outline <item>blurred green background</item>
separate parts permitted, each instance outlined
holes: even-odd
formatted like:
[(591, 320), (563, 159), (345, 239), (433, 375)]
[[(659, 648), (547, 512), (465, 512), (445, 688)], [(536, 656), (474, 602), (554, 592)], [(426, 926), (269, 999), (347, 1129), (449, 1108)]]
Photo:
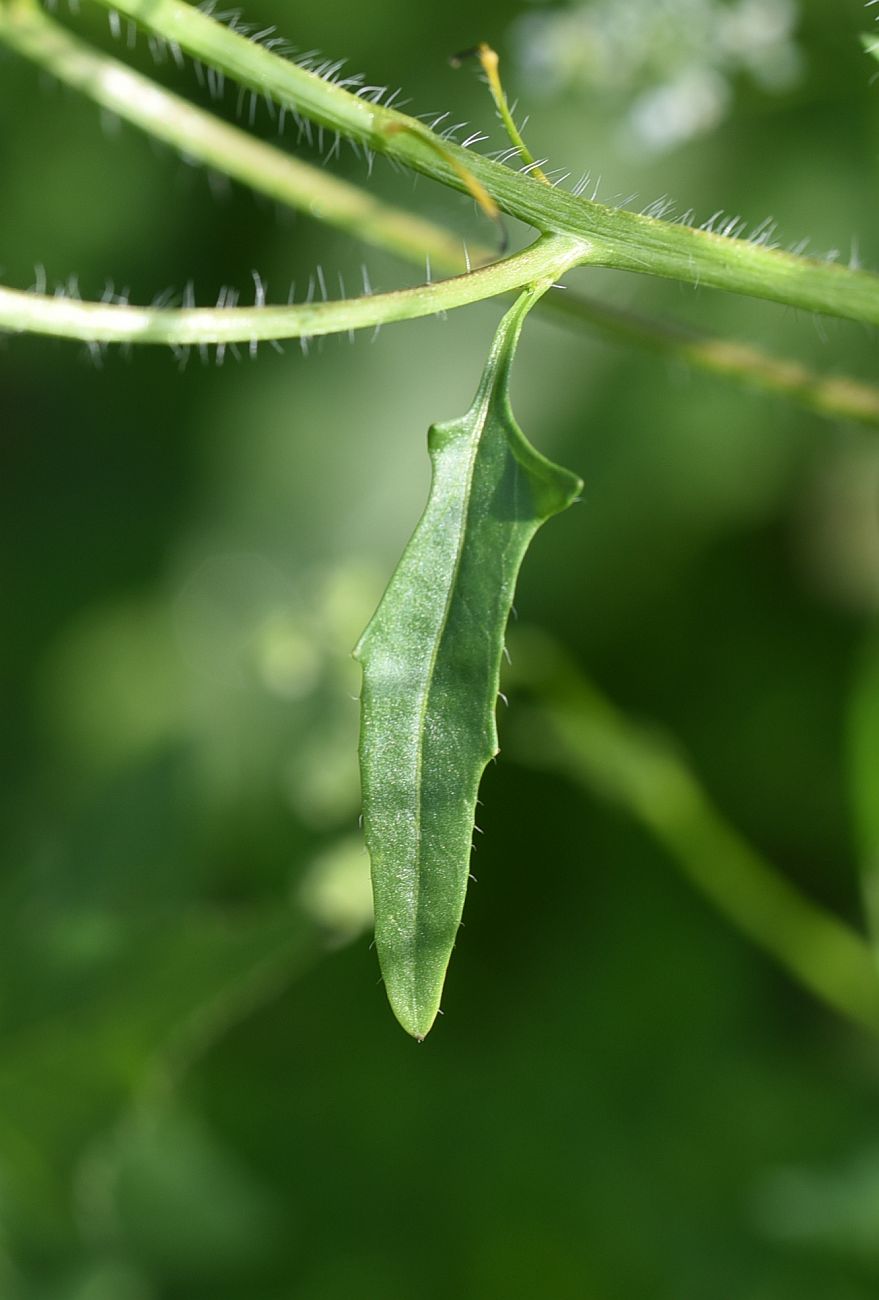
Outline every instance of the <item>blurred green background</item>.
[[(710, 909), (641, 829), (566, 778), (530, 768), (514, 690), (500, 762), (487, 773), (473, 885), (438, 1027), (420, 1048), (391, 1019), (369, 945), (368, 865), (358, 837), (356, 668), (348, 655), (425, 501), (427, 424), (467, 409), (499, 308), (487, 304), (312, 349), (180, 369), (167, 351), (108, 354), (100, 368), (75, 345), (14, 338), (0, 347), (0, 482), (3, 592), (0, 973), (0, 1295), (5, 1300), (432, 1300), (457, 1295), (490, 1300), (872, 1300), (879, 1292), (879, 1053), (874, 1042), (817, 1005)], [(536, 319), (527, 328), (513, 385), (518, 418), (537, 445), (585, 478), (584, 503), (544, 530), (524, 565), (517, 611), (564, 643), (616, 703), (677, 736), (716, 803), (792, 881), (859, 927), (855, 804), (870, 813), (870, 777), (852, 790), (847, 736), (854, 709), (878, 709), (879, 445), (875, 435)], [(511, 1), (424, 7), (400, 0), (289, 8), (278, 0), (255, 0), (245, 16), (406, 90), (413, 112), (448, 111), (501, 138), (484, 86), (445, 57), (483, 38), (497, 46), (536, 155), (602, 179), (599, 197), (668, 195), (703, 221), (718, 209), (779, 223), (779, 239), (878, 265), (879, 89), (856, 37), (869, 20), (858, 0), (604, 2), (564, 7)], [(191, 279), (205, 304), (227, 283), (248, 294), (256, 268), (276, 301), (322, 266), (330, 286), (359, 283), (361, 261), (378, 288), (419, 281), (420, 273), (206, 175), (0, 52), (0, 259), (6, 284), (33, 284), (36, 264), (95, 298), (110, 280), (140, 302)], [(656, 281), (592, 271), (578, 281), (615, 303), (692, 322), (833, 369), (871, 376), (875, 340), (862, 328)], [(485, 237), (472, 203), (377, 164), (371, 186), (473, 238)], [(205, 103), (194, 71), (155, 67), (143, 39), (125, 57)], [(111, 49), (105, 14), (88, 6), (68, 23)], [(363, 184), (366, 170), (349, 152), (336, 169)]]

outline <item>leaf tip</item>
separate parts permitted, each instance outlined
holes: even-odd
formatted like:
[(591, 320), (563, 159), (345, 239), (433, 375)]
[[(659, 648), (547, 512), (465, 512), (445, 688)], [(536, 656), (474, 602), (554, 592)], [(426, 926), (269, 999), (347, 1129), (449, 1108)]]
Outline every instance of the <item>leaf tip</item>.
[(383, 971), (385, 989), (392, 1012), (402, 1028), (419, 1043), (423, 1042), (433, 1027), (440, 1010), (440, 1004), (448, 958), (442, 963), (442, 970), (412, 972), (405, 969), (394, 969), (388, 958), (388, 954), (379, 943), (379, 956)]
[(433, 1027), (439, 1010), (438, 1005), (423, 1007), (413, 1004), (410, 998), (401, 1003), (393, 996), (391, 990), (387, 990), (391, 1008), (398, 1022), (405, 1031), (419, 1044), (423, 1043)]

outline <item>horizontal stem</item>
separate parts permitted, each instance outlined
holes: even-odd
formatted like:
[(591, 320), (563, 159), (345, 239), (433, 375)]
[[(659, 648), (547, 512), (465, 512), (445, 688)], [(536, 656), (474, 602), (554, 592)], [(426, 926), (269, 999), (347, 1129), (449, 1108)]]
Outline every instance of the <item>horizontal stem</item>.
[(164, 344), (174, 346), (245, 343), (317, 336), (377, 326), (394, 321), (422, 317), (512, 291), (548, 277), (556, 278), (589, 256), (585, 243), (558, 236), (543, 236), (526, 249), (499, 262), (447, 280), (383, 294), (355, 298), (287, 306), (183, 308), (136, 307), (113, 302), (84, 302), (74, 298), (17, 291), (0, 287), (0, 330), (41, 334), (96, 343)]
[(624, 807), (665, 846), (674, 865), (735, 926), (766, 951), (801, 984), (826, 1003), (875, 1034), (879, 1034), (879, 974), (867, 940), (806, 896), (762, 858), (716, 809), (673, 743), (626, 717), (610, 703), (553, 642), (539, 634), (524, 631), (517, 636), (513, 658), (517, 680), (537, 694), (539, 706), (517, 719), (527, 742), (517, 747), (515, 729), (507, 744), (521, 760), (567, 773), (587, 789)]
[(397, 160), (457, 190), (466, 189), (458, 170), (463, 166), (487, 191), (504, 211), (543, 232), (563, 234), (590, 242), (595, 263), (759, 297), (802, 309), (874, 324), (879, 323), (879, 276), (823, 261), (613, 208), (546, 185), (445, 140), (439, 151), (422, 122), (372, 102), (364, 93), (356, 94), (280, 57), (181, 0), (99, 0), (292, 112)]
[[(434, 222), (407, 213), (310, 164), (304, 162), (201, 109), (83, 41), (52, 20), (35, 3), (0, 4), (0, 40), (107, 109), (195, 159), (280, 202), (420, 266), (427, 257), (435, 270), (452, 276), (464, 270), (467, 258), (458, 239)], [(879, 389), (847, 377), (824, 377), (795, 362), (775, 358), (747, 345), (707, 337), (674, 324), (656, 321), (570, 292), (543, 298), (537, 310), (573, 325), (588, 324), (623, 340), (681, 360), (697, 368), (786, 397), (823, 415), (879, 426)], [(492, 261), (492, 249), (471, 244), (471, 260), (478, 265)]]

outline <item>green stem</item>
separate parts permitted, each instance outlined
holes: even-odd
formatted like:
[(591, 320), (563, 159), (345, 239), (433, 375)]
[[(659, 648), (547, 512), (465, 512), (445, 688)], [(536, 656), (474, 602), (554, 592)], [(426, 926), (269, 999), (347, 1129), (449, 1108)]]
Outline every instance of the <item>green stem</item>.
[(423, 266), (426, 255), (440, 269), (458, 272), (465, 266), (461, 241), (434, 223), (396, 209), (332, 174), (303, 162), (199, 108), (116, 60), (94, 49), (49, 18), (35, 3), (18, 1), (0, 5), (0, 39), (68, 85), (157, 138), (267, 196), (330, 224), (361, 240), (383, 248)]
[(767, 952), (801, 984), (826, 1003), (875, 1034), (879, 1034), (879, 981), (874, 958), (866, 941), (843, 922), (800, 893), (750, 846), (716, 809), (671, 741), (625, 717), (587, 680), (555, 644), (537, 633), (519, 633), (513, 657), (517, 679), (537, 693), (540, 707), (523, 716), (519, 708), (515, 725), (528, 742), (517, 747), (515, 729), (509, 741), (521, 760), (564, 771), (589, 790), (622, 806), (665, 846), (673, 863), (728, 920)]
[(426, 143), (423, 124), (392, 109), (385, 108), (281, 58), (180, 0), (99, 0), (103, 3), (297, 114), (386, 155), (459, 191), (467, 188), (456, 168), (462, 167), (483, 186), (503, 211), (546, 233), (563, 234), (589, 243), (596, 264), (661, 276), (774, 301), (802, 309), (873, 324), (879, 323), (879, 278), (870, 273), (667, 222), (602, 205), (542, 183), (444, 140), (441, 152)]
[(538, 280), (557, 277), (588, 258), (588, 248), (581, 242), (557, 236), (544, 236), (523, 251), (494, 264), (448, 280), (372, 296), (287, 306), (257, 306), (245, 308), (167, 308), (135, 307), (117, 303), (99, 303), (0, 288), (0, 330), (35, 333), (96, 343), (163, 344), (173, 346), (248, 343), (325, 335), (426, 316), (522, 288)]
[[(301, 161), (206, 112), (89, 45), (58, 25), (33, 3), (0, 4), (0, 40), (96, 102), (168, 144), (256, 190), (367, 242), (419, 265), (428, 257), (435, 271), (455, 275), (465, 268), (465, 256), (459, 240), (434, 222), (408, 214), (319, 169)], [(629, 342), (684, 361), (700, 369), (788, 397), (821, 414), (879, 427), (879, 389), (844, 376), (825, 378), (794, 362), (776, 359), (745, 345), (706, 337), (673, 324), (657, 322), (570, 292), (544, 298), (536, 309), (573, 325), (588, 324)], [(472, 245), (471, 258), (476, 265), (491, 261), (494, 253), (488, 247)]]
[(546, 308), (555, 316), (579, 323), (591, 323), (602, 332), (732, 381), (784, 397), (825, 417), (850, 420), (872, 427), (879, 427), (879, 388), (846, 375), (828, 376), (820, 374), (796, 361), (775, 357), (747, 344), (708, 336), (676, 323), (654, 320), (571, 292), (552, 296)]
[(526, 144), (515, 122), (499, 73), (499, 56), (487, 43), (483, 42), (471, 50), (452, 59), (452, 66), (460, 66), (463, 60), (471, 55), (476, 57), (482, 69), (497, 110), (499, 118), (523, 165), (527, 167), (528, 174), (548, 185), (551, 183)]

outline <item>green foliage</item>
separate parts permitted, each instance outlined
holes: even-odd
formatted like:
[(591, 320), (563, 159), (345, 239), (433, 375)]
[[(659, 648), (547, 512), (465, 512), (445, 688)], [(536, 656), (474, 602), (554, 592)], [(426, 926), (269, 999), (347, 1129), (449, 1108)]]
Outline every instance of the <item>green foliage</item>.
[[(75, 348), (14, 338), (0, 348), (0, 485), (4, 605), (0, 811), (0, 1295), (11, 1300), (344, 1300), (352, 1297), (595, 1300), (873, 1300), (879, 1288), (875, 1045), (850, 1019), (872, 1023), (872, 959), (863, 940), (849, 810), (857, 802), (864, 863), (875, 827), (876, 446), (846, 418), (876, 419), (876, 390), (825, 375), (838, 355), (866, 377), (876, 369), (867, 333), (723, 296), (588, 271), (589, 288), (615, 299), (595, 322), (677, 358), (675, 369), (537, 321), (579, 318), (577, 288), (545, 296), (529, 326), (517, 411), (552, 437), (554, 457), (583, 467), (589, 504), (546, 532), (522, 569), (520, 603), (552, 636), (515, 641), (503, 761), (485, 773), (478, 876), (444, 995), (445, 1025), (418, 1052), (389, 1018), (368, 947), (368, 861), (356, 834), (356, 669), (347, 656), (424, 496), (419, 430), (426, 412), (465, 408), (482, 358), (490, 314), (483, 308), (281, 358), (262, 348), (258, 365), (175, 368), (164, 351), (83, 364)], [(220, 204), (202, 176), (131, 131), (102, 135), (89, 99), (41, 92), (37, 68), (0, 53), (0, 102), (4, 264), (10, 284), (79, 275), (84, 295), (97, 300), (109, 275), (138, 301), (194, 277), (199, 302), (259, 270), (279, 300), (322, 265), (327, 283), (360, 284), (360, 252), (318, 223), (278, 224), (274, 208), (233, 187)], [(706, 216), (724, 203), (779, 217), (783, 244), (810, 233), (817, 249), (859, 240), (864, 265), (876, 265), (869, 67), (838, 6), (803, 0), (797, 37), (808, 73), (797, 94), (768, 97), (741, 77), (724, 126), (655, 162), (609, 145), (623, 112), (592, 98), (578, 109), (507, 67), (513, 97), (528, 103), (553, 162), (604, 172), (603, 194), (671, 195)], [(464, 268), (459, 232), (486, 233), (456, 195), (402, 177), (350, 155), (269, 177), (279, 157), (308, 148), (258, 104), (236, 127), (238, 180), (294, 207), (317, 175), (350, 186), (323, 215), (447, 274)], [(444, 72), (442, 55), (471, 37), (473, 5), (378, 1), (316, 8), (302, 39), (404, 79), (414, 113), (451, 106), (489, 130), (485, 87)], [(168, 143), (185, 152), (190, 121), (216, 133), (238, 90), (217, 102), (186, 61), (159, 67), (123, 23), (117, 54), (137, 68)], [(132, 83), (105, 75), (106, 14), (88, 4), (53, 25), (91, 43), (81, 89), (126, 94)], [(712, 369), (800, 398), (800, 409), (706, 380), (704, 330), (748, 342), (714, 341)], [(536, 15), (528, 0), (490, 1), (480, 31), (508, 55), (507, 23)], [(850, 783), (840, 720), (851, 700), (860, 758)], [(253, 21), (291, 27), (281, 0), (253, 0)], [(169, 109), (162, 81), (200, 103), (197, 119)], [(388, 257), (367, 253), (372, 284), (399, 284)], [(0, 0), (0, 29), (13, 11), (37, 34), (34, 6)], [(506, 194), (547, 201), (511, 169)], [(796, 369), (774, 365), (767, 346), (802, 358)], [(724, 257), (733, 243), (684, 233)], [(716, 3), (760, 20), (764, 5)], [(423, 209), (415, 237), (399, 202)], [(58, 316), (87, 304), (50, 298)], [(850, 1016), (830, 1016), (804, 986)], [(451, 290), (433, 283), (432, 311)], [(656, 331), (668, 312), (683, 329)]]
[(474, 402), (465, 417), (431, 427), (429, 440), (433, 479), (426, 509), (355, 654), (364, 666), (360, 752), (366, 838), (371, 858), (375, 900), (376, 944), (389, 1000), (403, 1028), (420, 1040), (428, 1033), (438, 1012), (446, 970), (460, 923), (468, 875), (478, 787), (486, 764), (498, 752), (495, 716), (505, 632), (520, 567), (530, 541), (544, 520), (570, 505), (583, 485), (577, 477), (547, 460), (530, 445), (514, 421), (509, 400), (510, 370), (525, 315), (548, 284), (522, 295), (498, 328)]

